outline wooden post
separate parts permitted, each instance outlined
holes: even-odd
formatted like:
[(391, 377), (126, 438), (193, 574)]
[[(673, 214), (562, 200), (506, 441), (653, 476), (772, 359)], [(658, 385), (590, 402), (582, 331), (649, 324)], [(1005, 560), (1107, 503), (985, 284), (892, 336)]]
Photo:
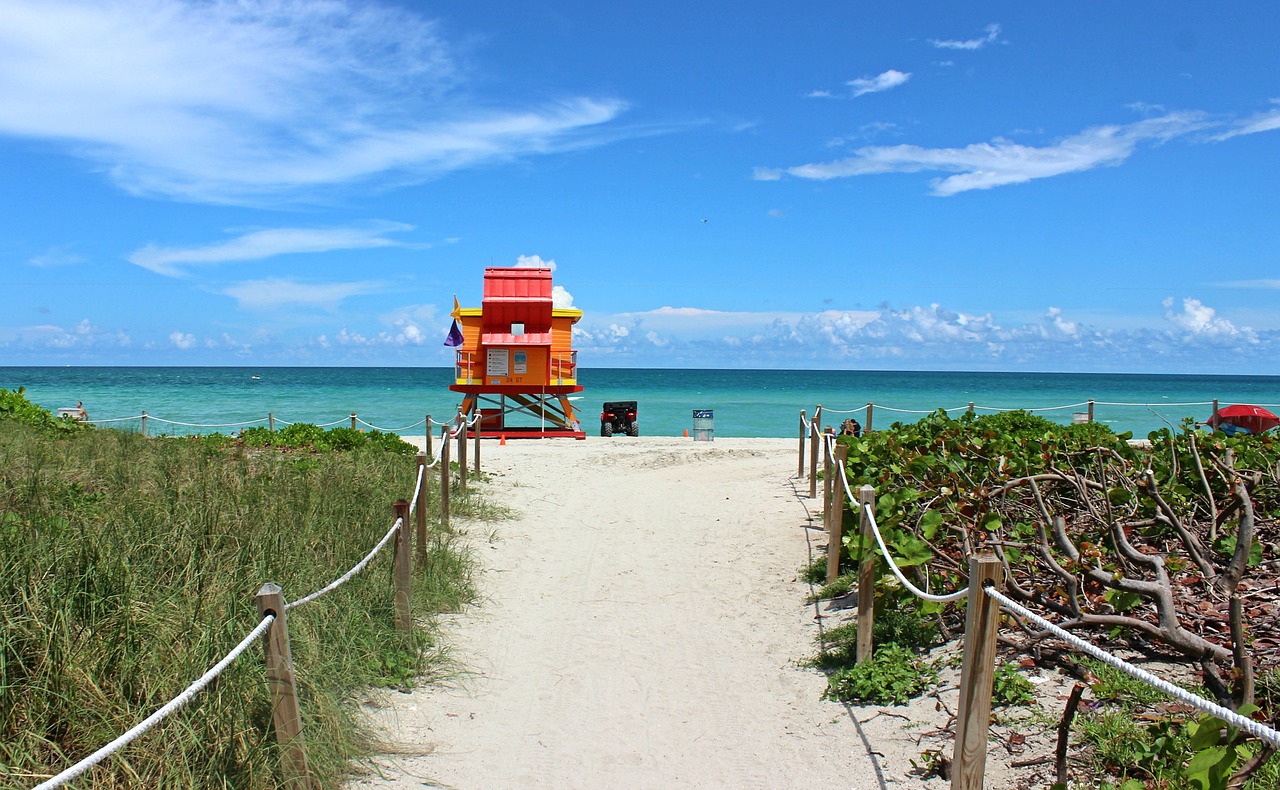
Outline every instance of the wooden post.
[(467, 432), (466, 419), (461, 412), (459, 412), (457, 444), (458, 442), (459, 487), (460, 493), (465, 493), (467, 488)]
[(410, 506), (407, 500), (401, 499), (394, 502), (393, 509), (395, 516), (400, 522), (395, 541), (394, 560), (394, 596), (396, 629), (403, 634), (407, 634), (412, 630), (411, 596), (410, 527), (409, 512)]
[(357, 429), (357, 414), (353, 411), (350, 416), (351, 427), (352, 431)]
[(440, 521), (442, 529), (449, 529), (449, 521), (450, 443), (448, 437), (448, 428), (446, 424), (441, 431), (441, 442), (442, 446), (440, 463), (441, 473), (441, 481), (440, 502), (441, 510)]
[(847, 446), (838, 443), (835, 449), (836, 468), (833, 477), (832, 513), (828, 528), (828, 550), (827, 583), (832, 583), (838, 577), (842, 547), (843, 515), (845, 500), (842, 474), (847, 458)]
[(858, 491), (858, 502), (860, 533), (860, 538), (863, 548), (857, 590), (858, 612), (858, 622), (856, 652), (856, 662), (861, 663), (871, 658), (873, 654), (873, 635), (875, 592), (875, 572), (879, 549), (872, 530), (871, 521), (866, 511), (868, 505), (874, 512), (875, 502), (875, 489), (869, 485), (862, 485)]
[(823, 433), (821, 440), (822, 444), (823, 484), (823, 530), (830, 536), (832, 516), (832, 465), (830, 444), (833, 438), (829, 429)]
[(266, 583), (259, 590), (256, 599), (259, 615), (273, 614), (275, 619), (263, 636), (266, 677), (272, 700), (273, 723), (280, 751), (279, 755), (283, 786), (293, 788), (311, 788), (311, 783), (296, 691), (296, 686), (287, 627), (286, 610), (281, 588), (274, 583)]
[(425, 565), (426, 559), (427, 525), (426, 511), (427, 503), (427, 476), (428, 452), (420, 451), (416, 456), (418, 470), (421, 472), (422, 482), (416, 494), (416, 507), (415, 511), (416, 525), (416, 565), (421, 570)]
[[(141, 414), (141, 432), (140, 430), (142, 436), (147, 436), (147, 422), (148, 416), (146, 410), (143, 410)], [(1215, 409), (1215, 415), (1216, 413), (1216, 407)]]
[(425, 451), (429, 457), (433, 455), (432, 438), (432, 434), (431, 427), (432, 423), (430, 414), (426, 414), (425, 437)]
[(814, 418), (810, 425), (810, 461), (809, 498), (817, 498), (817, 474), (819, 446), (821, 431), (821, 405), (815, 407)]
[(952, 790), (981, 790), (983, 786), (995, 666), (999, 604), (985, 593), (984, 585), (989, 582), (997, 586), (1003, 582), (1001, 563), (993, 552), (986, 550), (969, 558), (969, 594), (967, 603), (962, 671), (960, 683), (952, 773)]
[(1090, 423), (1094, 422), (1094, 411), (1095, 401), (1091, 397), (1088, 401), (1087, 408), (1088, 420)]
[(481, 428), (483, 419), (477, 409), (477, 417), (474, 426), (474, 471), (478, 476), (481, 471), (481, 455), (480, 451), (481, 445)]
[[(1218, 422), (1219, 402), (1218, 398), (1214, 398), (1212, 402), (1212, 415), (1210, 421), (1210, 426), (1215, 429)], [(143, 424), (144, 426), (143, 435), (145, 435), (145, 410), (143, 413)]]
[(275, 424), (273, 412), (269, 412), (268, 416), (269, 430), (270, 434), (275, 432)]
[(872, 431), (873, 409), (873, 403), (868, 402), (866, 409), (866, 417), (864, 429), (864, 433)]
[(967, 411), (971, 414), (973, 414), (975, 410), (975, 403), (971, 400), (968, 405)]
[(806, 435), (806, 413), (804, 409), (800, 410), (799, 433), (798, 460), (798, 468), (797, 477), (803, 478), (805, 470), (805, 460), (804, 455)]

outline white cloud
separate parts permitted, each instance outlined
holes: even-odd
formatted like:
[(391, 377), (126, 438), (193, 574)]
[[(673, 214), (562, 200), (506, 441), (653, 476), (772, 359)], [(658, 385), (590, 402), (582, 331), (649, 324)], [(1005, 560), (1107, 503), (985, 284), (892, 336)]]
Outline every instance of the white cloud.
[(41, 268), (75, 265), (83, 263), (87, 260), (84, 256), (74, 253), (68, 245), (60, 245), (51, 248), (40, 254), (30, 258), (25, 262), (29, 265)]
[(998, 42), (1001, 26), (993, 23), (984, 27), (985, 35), (975, 39), (961, 40), (945, 40), (929, 39), (930, 43), (935, 47), (940, 49), (963, 50), (978, 50), (992, 43)]
[(874, 77), (867, 77), (850, 80), (847, 84), (853, 89), (853, 96), (857, 97), (865, 94), (884, 91), (901, 85), (908, 81), (912, 74), (890, 69)]
[(889, 366), (897, 368), (990, 369), (1093, 370), (1146, 371), (1157, 358), (1165, 369), (1172, 363), (1188, 370), (1230, 369), (1233, 364), (1266, 358), (1270, 350), (1280, 359), (1280, 331), (1260, 332), (1228, 322), (1197, 300), (1185, 300), (1181, 311), (1174, 311), (1171, 299), (1165, 305), (1166, 323), (1136, 322), (1126, 328), (1092, 326), (1054, 306), (1040, 315), (1024, 322), (1006, 322), (989, 313), (973, 313), (935, 304), (869, 310), (831, 310), (803, 313), (746, 312), (733, 313), (689, 307), (668, 307), (646, 312), (604, 316), (586, 315), (574, 345), (586, 355), (642, 366), (717, 366), (728, 360), (745, 367), (802, 367)]
[(180, 276), (186, 273), (185, 267), (257, 260), (288, 254), (328, 252), (338, 250), (363, 249), (398, 246), (399, 242), (385, 237), (388, 233), (412, 230), (412, 226), (393, 222), (375, 222), (365, 227), (327, 228), (279, 228), (253, 231), (221, 243), (185, 248), (165, 247), (149, 244), (130, 254), (128, 260), (138, 266), (166, 276)]
[(554, 285), (552, 291), (553, 308), (564, 309), (573, 308), (573, 297), (571, 293), (561, 285)]
[[(1213, 138), (1216, 141), (1222, 141), (1238, 136), (1252, 134), (1280, 129), (1280, 106), (1240, 120), (1234, 124), (1233, 128)], [(1280, 103), (1280, 100), (1273, 100), (1273, 103)]]
[(196, 339), (194, 335), (189, 333), (184, 333), (180, 331), (175, 331), (170, 334), (168, 339), (173, 346), (181, 350), (187, 350), (193, 348), (196, 344)]
[(224, 289), (222, 293), (237, 300), (241, 308), (251, 310), (271, 310), (287, 306), (317, 307), (335, 310), (343, 300), (355, 296), (377, 293), (385, 289), (384, 283), (370, 281), (331, 283), (304, 283), (285, 278), (269, 278), (242, 282)]
[(538, 255), (518, 255), (515, 266), (518, 268), (549, 268), (553, 273), (557, 267), (555, 259), (544, 260)]
[(484, 107), (454, 95), (454, 88), (467, 80), (436, 23), (404, 7), (344, 0), (295, 0), (285, 2), (147, 0), (108, 4), (93, 0), (7, 0), (0, 35), (0, 133), (60, 142), (75, 154), (100, 164), (115, 182), (130, 192), (212, 202), (249, 203), (290, 196), (309, 198), (318, 187), (392, 175), (414, 181), (477, 164), (593, 144), (590, 130), (617, 117), (624, 105), (612, 99), (573, 97), (531, 108)]
[(975, 189), (984, 189), (1088, 170), (1105, 165), (1118, 165), (1132, 155), (1139, 145), (1160, 143), (1204, 129), (1210, 124), (1202, 113), (1180, 112), (1129, 124), (1093, 127), (1049, 145), (1038, 147), (1019, 144), (1002, 138), (961, 148), (927, 148), (913, 145), (871, 146), (858, 149), (851, 157), (831, 162), (794, 166), (784, 170), (756, 168), (756, 180), (776, 180), (784, 173), (800, 178), (820, 180), (874, 174), (931, 171), (954, 172), (958, 174), (935, 179), (931, 183), (934, 195), (948, 196)]
[(1175, 301), (1172, 297), (1161, 301), (1165, 309), (1165, 317), (1177, 328), (1193, 339), (1243, 341), (1250, 343), (1256, 342), (1255, 333), (1249, 327), (1238, 328), (1230, 321), (1217, 315), (1217, 311), (1194, 298), (1185, 298), (1181, 300), (1181, 310), (1174, 310)]

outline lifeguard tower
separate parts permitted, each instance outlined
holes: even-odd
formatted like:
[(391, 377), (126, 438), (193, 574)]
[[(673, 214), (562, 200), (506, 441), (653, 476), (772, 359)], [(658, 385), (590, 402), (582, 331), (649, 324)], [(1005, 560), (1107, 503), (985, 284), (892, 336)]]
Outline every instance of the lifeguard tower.
[(454, 317), (461, 331), (461, 341), (456, 348), (455, 381), (449, 389), (465, 394), (460, 409), (469, 420), (479, 411), (482, 434), (515, 438), (569, 437), (586, 439), (568, 397), (584, 388), (576, 383), (577, 352), (572, 349), (572, 327), (582, 316), (581, 309), (554, 308), (551, 269), (522, 267), (486, 267), (484, 275), (483, 299), (481, 308), (455, 308)]

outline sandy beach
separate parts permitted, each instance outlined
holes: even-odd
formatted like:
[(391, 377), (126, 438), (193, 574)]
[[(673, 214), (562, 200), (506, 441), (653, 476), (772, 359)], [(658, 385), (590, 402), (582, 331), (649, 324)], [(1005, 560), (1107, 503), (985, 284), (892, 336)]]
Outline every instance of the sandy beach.
[(795, 439), (761, 439), (591, 438), (585, 441), (555, 440), (484, 441), (482, 451), (486, 493), (516, 511), (515, 520), (458, 523), (478, 553), (482, 600), (462, 613), (444, 616), (445, 636), (460, 671), (452, 680), (403, 693), (389, 692), (369, 701), (367, 710), (391, 753), (376, 760), (373, 774), (351, 783), (360, 788), (624, 787), (629, 788), (706, 787), (817, 788), (944, 787), (908, 775), (923, 747), (904, 731), (902, 718), (821, 700), (826, 678), (802, 663), (814, 654), (818, 628), (837, 625), (853, 613), (804, 603), (811, 590), (797, 571), (825, 550), (820, 507), (796, 477)]

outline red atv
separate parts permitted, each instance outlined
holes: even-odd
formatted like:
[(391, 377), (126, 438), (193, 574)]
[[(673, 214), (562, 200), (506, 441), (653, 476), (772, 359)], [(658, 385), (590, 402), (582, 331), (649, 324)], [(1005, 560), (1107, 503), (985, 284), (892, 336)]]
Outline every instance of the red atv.
[(637, 437), (639, 433), (637, 418), (637, 401), (625, 401), (623, 402), (605, 402), (601, 414), (601, 437), (612, 437), (616, 431), (628, 436)]

